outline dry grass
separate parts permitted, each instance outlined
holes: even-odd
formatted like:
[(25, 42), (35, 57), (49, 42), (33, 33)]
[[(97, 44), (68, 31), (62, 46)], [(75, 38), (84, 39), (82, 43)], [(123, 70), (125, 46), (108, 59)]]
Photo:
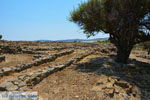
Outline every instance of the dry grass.
[(6, 59), (5, 61), (0, 63), (0, 68), (5, 67), (12, 67), (16, 66), (20, 64), (24, 64), (32, 61), (32, 56), (34, 55), (30, 54), (5, 54), (3, 55), (7, 58)]

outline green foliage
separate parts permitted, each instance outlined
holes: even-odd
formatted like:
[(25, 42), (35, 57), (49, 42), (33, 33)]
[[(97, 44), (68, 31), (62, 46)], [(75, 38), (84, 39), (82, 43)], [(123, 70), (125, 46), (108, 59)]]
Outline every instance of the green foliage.
[(130, 52), (135, 44), (145, 41), (150, 40), (150, 0), (87, 0), (89, 1), (83, 3), (79, 5), (79, 8), (75, 9), (76, 10), (72, 11), (70, 21), (74, 22), (79, 25), (84, 32), (88, 37), (96, 34), (99, 32), (105, 32), (105, 33), (110, 35), (110, 41), (116, 46), (118, 50), (118, 59), (124, 59), (120, 62), (126, 62), (129, 56)]
[(99, 40), (101, 41), (96, 41), (101, 44), (106, 44), (111, 42), (108, 40)]
[[(97, 33), (102, 31), (110, 34), (115, 38), (120, 37), (117, 39), (134, 39), (134, 42), (138, 41), (136, 40), (138, 39), (134, 37), (136, 36), (140, 37), (141, 33), (141, 30), (143, 33), (143, 29), (147, 29), (146, 27), (147, 25), (150, 29), (150, 25), (146, 24), (146, 22), (150, 20), (150, 1), (148, 0), (88, 0), (88, 2), (85, 2), (79, 5), (79, 8), (78, 8), (73, 11), (72, 10), (70, 21), (77, 23), (81, 28), (87, 35), (88, 36), (92, 36), (96, 34)], [(133, 36), (129, 36), (132, 32)], [(147, 14), (147, 18), (145, 17)]]
[(71, 21), (77, 23), (84, 31), (87, 35), (88, 37), (91, 36), (95, 35), (95, 31), (96, 32), (102, 31), (100, 30), (103, 29), (105, 25), (104, 24), (104, 18), (103, 14), (104, 16), (103, 12), (104, 12), (102, 7), (101, 0), (91, 0), (87, 3), (83, 3), (79, 5), (79, 8), (74, 10), (71, 14), (70, 22)]

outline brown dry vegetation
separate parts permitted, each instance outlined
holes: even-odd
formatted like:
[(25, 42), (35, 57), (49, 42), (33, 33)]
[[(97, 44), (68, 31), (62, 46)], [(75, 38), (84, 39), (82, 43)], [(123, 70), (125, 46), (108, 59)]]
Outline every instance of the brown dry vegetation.
[(0, 68), (5, 67), (11, 67), (21, 64), (27, 63), (32, 61), (32, 56), (34, 55), (30, 54), (4, 54), (1, 56), (5, 56), (6, 58), (6, 60), (5, 61), (0, 63)]

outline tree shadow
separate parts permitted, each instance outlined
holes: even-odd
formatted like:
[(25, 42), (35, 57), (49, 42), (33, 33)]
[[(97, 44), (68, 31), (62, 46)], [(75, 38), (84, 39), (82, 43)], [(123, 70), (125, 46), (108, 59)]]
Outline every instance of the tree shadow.
[[(112, 78), (116, 79), (112, 86), (114, 86), (119, 84), (120, 87), (124, 88), (124, 89), (128, 87), (129, 88), (131, 89), (126, 89), (129, 91), (126, 91), (127, 95), (130, 96), (136, 97), (137, 95), (138, 94), (140, 99), (143, 100), (150, 100), (150, 63), (141, 62), (136, 60), (137, 59), (129, 59), (129, 60), (128, 64), (119, 64), (115, 62), (115, 56), (113, 55), (105, 57), (100, 57), (91, 59), (87, 62), (83, 63), (80, 63), (76, 65), (75, 70), (76, 70), (80, 72), (89, 73), (93, 73), (98, 75), (102, 75), (110, 77), (114, 77)], [(138, 88), (138, 93), (134, 91), (133, 89), (133, 86)], [(121, 81), (125, 81), (123, 82), (121, 84)], [(129, 85), (127, 87), (127, 84), (131, 84)], [(114, 93), (113, 91), (113, 97), (114, 95), (115, 91)], [(132, 86), (132, 89), (131, 87), (129, 86)], [(126, 82), (126, 86), (125, 84)]]

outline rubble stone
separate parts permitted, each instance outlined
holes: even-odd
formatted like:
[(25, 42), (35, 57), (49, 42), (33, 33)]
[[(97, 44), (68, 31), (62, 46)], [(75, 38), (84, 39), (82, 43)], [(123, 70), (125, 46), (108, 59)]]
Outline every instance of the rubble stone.
[[(91, 52), (85, 52), (87, 53), (83, 53), (76, 56), (72, 58), (64, 63), (59, 65), (59, 67), (47, 67), (47, 69), (43, 70), (37, 70), (28, 74), (26, 74), (16, 77), (18, 78), (11, 79), (7, 81), (0, 84), (0, 88), (1, 90), (5, 90), (5, 89), (9, 91), (25, 90), (27, 86), (28, 87), (31, 87), (37, 84), (42, 80), (51, 74), (57, 71), (59, 71), (65, 68), (66, 67), (71, 66), (69, 65), (74, 64), (81, 60), (83, 58), (93, 53)], [(70, 52), (66, 52), (58, 54), (57, 53), (56, 57), (59, 56), (61, 56), (65, 54), (67, 54)], [(24, 66), (26, 66), (26, 67), (30, 65), (31, 64), (25, 64), (20, 67), (20, 68), (24, 69)]]

